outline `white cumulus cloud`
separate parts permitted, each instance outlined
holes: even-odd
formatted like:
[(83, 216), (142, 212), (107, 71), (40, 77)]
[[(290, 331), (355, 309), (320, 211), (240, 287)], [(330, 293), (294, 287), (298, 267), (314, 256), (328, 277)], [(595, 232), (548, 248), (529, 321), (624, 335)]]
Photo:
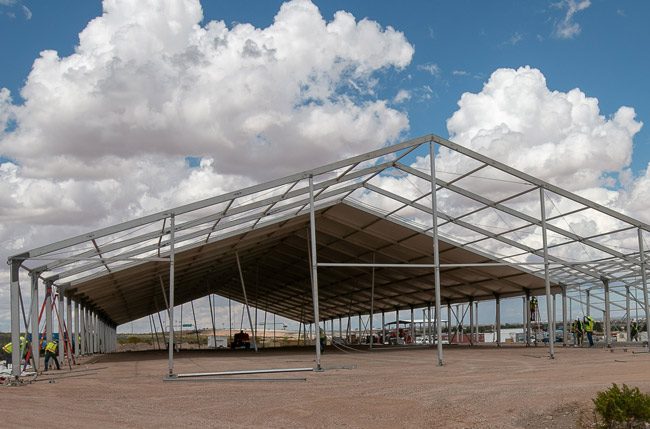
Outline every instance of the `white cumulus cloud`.
[[(340, 10), (328, 21), (310, 0), (293, 0), (282, 5), (270, 26), (261, 29), (245, 22), (230, 26), (220, 20), (202, 23), (203, 15), (199, 0), (104, 0), (102, 15), (90, 21), (80, 35), (73, 54), (64, 57), (52, 50), (44, 50), (35, 61), (20, 93), (25, 102), (13, 105), (10, 91), (0, 87), (0, 163), (0, 240), (3, 244), (0, 260), (19, 251), (122, 220), (215, 195), (372, 149), (398, 140), (408, 128), (407, 114), (390, 106), (392, 100), (378, 98), (372, 88), (381, 80), (380, 71), (407, 67), (415, 50), (401, 32), (368, 19), (357, 20), (352, 14)], [(200, 166), (191, 168), (184, 159), (189, 156), (201, 159)]]

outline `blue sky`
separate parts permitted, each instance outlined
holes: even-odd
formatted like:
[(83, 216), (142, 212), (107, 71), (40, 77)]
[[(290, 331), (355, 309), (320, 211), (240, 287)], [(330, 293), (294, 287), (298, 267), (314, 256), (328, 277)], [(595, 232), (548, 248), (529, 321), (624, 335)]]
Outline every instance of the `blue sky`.
[[(368, 131), (363, 138), (368, 141), (398, 131), (400, 139), (434, 133), (447, 137), (447, 120), (459, 109), (458, 102), (464, 93), (479, 93), (496, 69), (529, 66), (542, 72), (549, 90), (564, 94), (574, 88), (599, 101), (600, 113), (608, 119), (622, 106), (630, 106), (636, 111), (636, 121), (645, 123), (639, 132), (632, 132), (634, 148), (630, 165), (635, 176), (642, 176), (650, 158), (650, 84), (648, 79), (650, 30), (646, 20), (650, 15), (650, 2), (634, 1), (574, 0), (533, 2), (497, 1), (415, 1), (409, 2), (371, 1), (315, 1), (324, 20), (332, 22), (337, 11), (346, 10), (358, 20), (369, 19), (385, 30), (388, 26), (402, 33), (414, 52), (404, 68), (396, 66), (400, 60), (392, 51), (384, 63), (373, 69), (370, 78), (336, 82), (341, 92), (362, 107), (364, 100), (383, 100), (392, 110), (408, 117), (408, 128), (397, 123), (385, 133)], [(0, 219), (0, 241), (5, 247), (0, 260), (20, 249), (29, 248), (184, 202), (178, 196), (194, 200), (322, 163), (320, 156), (262, 175), (223, 180), (240, 172), (230, 167), (250, 161), (232, 154), (224, 155), (227, 146), (209, 153), (198, 143), (190, 148), (153, 146), (141, 133), (137, 135), (145, 142), (139, 151), (129, 151), (130, 142), (103, 152), (110, 145), (98, 143), (95, 158), (85, 151), (88, 136), (110, 135), (111, 127), (87, 128), (98, 134), (70, 134), (70, 147), (60, 144), (68, 138), (53, 124), (69, 130), (81, 124), (55, 114), (65, 106), (65, 99), (52, 101), (38, 91), (42, 75), (29, 77), (35, 60), (43, 50), (55, 50), (61, 60), (73, 54), (80, 43), (78, 34), (103, 12), (101, 1), (46, 1), (0, 0), (0, 87), (11, 91), (14, 106), (22, 106), (21, 90), (31, 78), (32, 105), (21, 114), (22, 133), (13, 133), (15, 124), (9, 121), (7, 139), (0, 133), (0, 165), (9, 158), (24, 169), (7, 173), (17, 186), (9, 185), (3, 195), (11, 195), (26, 220), (13, 213)], [(243, 2), (203, 1), (203, 25), (221, 19), (231, 31), (240, 23), (248, 23), (260, 30), (271, 25), (283, 1), (260, 0)], [(104, 153), (121, 157), (124, 161), (105, 174), (83, 170), (85, 164), (102, 165)], [(41, 126), (45, 137), (53, 136), (51, 153), (61, 158), (50, 163), (50, 147), (41, 148), (28, 132)], [(57, 192), (64, 192), (81, 210), (67, 212), (72, 204), (48, 199)], [(144, 155), (160, 156), (146, 165), (151, 177), (136, 176), (134, 171), (143, 168)], [(504, 315), (504, 321), (518, 321), (519, 300), (511, 306), (511, 317)], [(627, 200), (625, 207), (643, 214), (650, 211)], [(96, 109), (98, 117), (83, 117), (100, 123), (106, 113)], [(156, 101), (155, 92), (132, 97)], [(608, 171), (610, 164), (594, 163), (596, 171)], [(371, 90), (359, 90), (354, 86), (372, 81)], [(34, 146), (21, 152), (8, 144)], [(253, 161), (245, 166), (251, 171), (262, 170)], [(481, 321), (491, 320), (490, 310), (481, 313)], [(157, 170), (167, 172), (168, 179), (154, 177)], [(54, 71), (59, 64), (54, 62), (40, 71)], [(117, 102), (111, 93), (101, 103)], [(288, 129), (281, 137), (293, 136), (295, 130)], [(82, 153), (80, 160), (74, 160), (74, 149)], [(382, 41), (387, 32), (380, 32), (375, 41)], [(400, 93), (409, 95), (400, 101), (395, 98)], [(333, 68), (328, 65), (322, 69), (326, 75)], [(248, 72), (243, 59), (240, 72)], [(187, 189), (173, 186), (187, 182)], [(73, 84), (70, 94), (79, 95)], [(234, 107), (226, 114), (240, 113)], [(607, 147), (601, 142), (595, 152)], [(132, 100), (123, 102), (127, 111)], [(94, 86), (104, 82), (90, 79)], [(373, 147), (366, 144), (356, 151)], [(616, 172), (622, 165), (613, 163)], [(150, 140), (161, 139), (157, 133)]]
[[(559, 7), (557, 2), (414, 1), (407, 4), (385, 1), (316, 1), (324, 18), (330, 20), (337, 10), (348, 10), (358, 19), (366, 17), (404, 33), (408, 41), (415, 46), (415, 54), (410, 65), (403, 71), (387, 70), (378, 93), (394, 94), (395, 87), (407, 86), (421, 92), (405, 105), (410, 121), (410, 135), (415, 136), (431, 132), (447, 136), (445, 120), (457, 109), (456, 103), (463, 92), (478, 92), (489, 75), (497, 68), (529, 65), (543, 71), (550, 89), (564, 91), (577, 87), (588, 95), (599, 99), (602, 114), (610, 115), (621, 105), (634, 106), (638, 119), (650, 125), (650, 81), (648, 77), (650, 58), (646, 48), (650, 42), (650, 28), (647, 24), (650, 8), (649, 2), (593, 0), (589, 7), (576, 13), (572, 20), (580, 26), (580, 33), (570, 38), (554, 37), (554, 27), (566, 14), (566, 8)], [(38, 53), (45, 49), (56, 49), (61, 56), (70, 55), (78, 41), (78, 34), (91, 19), (101, 14), (101, 3), (97, 1), (8, 1), (0, 2), (0, 54), (5, 60), (0, 71), (0, 85), (12, 90), (15, 101)], [(261, 28), (270, 25), (282, 2), (264, 0), (240, 2), (203, 2), (204, 21), (223, 20), (228, 24), (247, 22)], [(636, 171), (645, 168), (650, 157), (650, 133), (647, 124), (636, 137), (632, 169)], [(438, 74), (434, 75), (421, 66), (437, 65)], [(23, 6), (31, 10), (31, 18), (27, 19)]]

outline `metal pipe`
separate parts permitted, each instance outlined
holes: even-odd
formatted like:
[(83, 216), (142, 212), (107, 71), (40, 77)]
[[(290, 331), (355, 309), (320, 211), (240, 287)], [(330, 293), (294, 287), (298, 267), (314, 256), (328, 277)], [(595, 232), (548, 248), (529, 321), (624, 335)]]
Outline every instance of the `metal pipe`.
[(17, 261), (11, 260), (10, 277), (10, 305), (11, 327), (12, 357), (12, 374), (16, 379), (21, 373), (21, 366), (20, 362), (21, 357), (20, 342), (20, 319), (19, 296), (20, 292), (19, 273), (20, 263)]
[(169, 375), (173, 375), (174, 332), (174, 296), (175, 258), (175, 216), (173, 212), (170, 216), (170, 235), (169, 274), (169, 305), (168, 309), (169, 317), (169, 326), (168, 369)]
[(52, 304), (52, 285), (51, 281), (46, 281), (46, 325), (46, 338), (48, 343), (53, 340), (53, 335)]
[(473, 340), (474, 326), (474, 303), (472, 299), (471, 298), (469, 303), (470, 315), (470, 337), (469, 335), (470, 346), (473, 346), (474, 342)]
[(437, 336), (437, 366), (443, 366), (443, 351), (441, 337), (440, 303), (441, 299), (440, 280), (440, 270), (439, 249), (437, 219), (437, 206), (436, 185), (435, 156), (434, 143), (430, 141), (429, 146), (430, 163), (431, 181), (431, 196), (432, 226), (432, 233), (434, 260), (434, 277), (435, 299), (436, 322)]
[(568, 329), (567, 306), (567, 302), (566, 285), (562, 285), (562, 310), (563, 332), (563, 348), (568, 344)]
[(626, 285), (626, 338), (628, 342), (631, 341), (631, 330), (630, 309), (630, 287)]
[(34, 363), (34, 369), (37, 373), (40, 365), (40, 337), (39, 322), (38, 277), (37, 273), (31, 273), (31, 315), (32, 347), (31, 347)]
[(605, 344), (607, 348), (611, 348), (610, 339), (611, 334), (610, 317), (610, 306), (609, 283), (609, 279), (602, 277), (601, 280), (603, 282), (604, 288), (605, 309), (604, 310), (604, 324)]
[[(373, 331), (374, 306), (374, 300), (375, 278), (375, 267), (372, 267), (371, 274), (371, 299), (370, 318), (369, 322), (370, 334), (370, 344), (369, 346), (372, 351), (373, 344), (374, 340)], [(375, 255), (373, 251), (373, 264), (375, 261)]]
[(501, 317), (500, 300), (500, 296), (496, 294), (496, 318), (495, 323), (496, 337), (497, 347), (501, 347)]
[(81, 354), (81, 350), (80, 346), (81, 340), (81, 319), (80, 315), (81, 305), (79, 302), (75, 301), (75, 343), (74, 341), (75, 347), (75, 356), (79, 357)]
[[(550, 328), (552, 320), (553, 322), (556, 315), (552, 314), (551, 301), (550, 275), (549, 268), (548, 255), (547, 232), (544, 187), (539, 187), (540, 195), (540, 205), (543, 246), (544, 260), (544, 264), (545, 284), (548, 322)], [(554, 351), (555, 333), (549, 333), (550, 358), (554, 360)]]
[(178, 374), (174, 377), (179, 378), (201, 377), (208, 376), (221, 376), (234, 375), (255, 374), (277, 373), (288, 372), (310, 372), (316, 370), (313, 368), (288, 368), (284, 369), (271, 369), (249, 370), (227, 371), (215, 372), (209, 373), (192, 373)]
[(65, 334), (63, 329), (65, 325), (64, 314), (64, 300), (61, 287), (57, 286), (58, 302), (58, 313), (57, 311), (58, 325), (59, 336), (58, 347), (58, 352), (60, 364), (63, 364), (64, 358), (64, 354), (65, 340), (64, 338)]
[(644, 245), (642, 231), (639, 227), (638, 231), (639, 251), (641, 265), (641, 273), (643, 289), (643, 294), (645, 314), (646, 324), (646, 332), (648, 340), (647, 343), (648, 350), (650, 353), (650, 309), (649, 305), (648, 294), (646, 268)]
[[(310, 218), (310, 233), (311, 255), (311, 269), (312, 295), (314, 318), (314, 323), (319, 323), (320, 319), (319, 314), (318, 283), (318, 268), (316, 238), (315, 207), (314, 204), (314, 190), (313, 175), (309, 175), (309, 196)], [(320, 341), (315, 341), (316, 361), (316, 370), (321, 371), (321, 358)]]
[(255, 336), (255, 332), (248, 302), (243, 274), (239, 257), (237, 250), (235, 253), (237, 266), (238, 268), (241, 283), (243, 292), (244, 299), (250, 326), (252, 332), (253, 344), (255, 352), (259, 351), (258, 350)]
[(66, 328), (68, 337), (66, 343), (65, 343), (68, 348), (68, 358), (71, 359), (73, 355), (72, 345), (74, 336), (72, 329), (72, 313), (73, 301), (69, 296), (66, 300), (67, 305), (66, 306), (67, 315), (66, 318), (67, 323)]

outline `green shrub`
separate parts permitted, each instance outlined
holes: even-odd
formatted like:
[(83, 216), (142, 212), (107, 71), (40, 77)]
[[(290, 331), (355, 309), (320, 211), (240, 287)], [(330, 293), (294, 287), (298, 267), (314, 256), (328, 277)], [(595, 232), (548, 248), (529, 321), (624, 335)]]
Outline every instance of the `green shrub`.
[(624, 383), (621, 390), (614, 382), (612, 387), (603, 392), (599, 392), (593, 401), (595, 405), (595, 411), (603, 419), (602, 427), (607, 428), (614, 428), (623, 427), (628, 428), (645, 427), (644, 422), (650, 422), (650, 395), (641, 393), (638, 387), (630, 388)]

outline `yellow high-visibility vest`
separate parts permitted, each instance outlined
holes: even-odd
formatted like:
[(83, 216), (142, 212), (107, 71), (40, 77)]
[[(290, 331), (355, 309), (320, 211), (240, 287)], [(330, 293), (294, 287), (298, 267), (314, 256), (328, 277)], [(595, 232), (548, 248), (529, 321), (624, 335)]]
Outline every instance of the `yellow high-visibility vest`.
[(49, 342), (47, 345), (45, 350), (48, 352), (55, 353), (56, 353), (57, 344), (53, 342)]
[(594, 324), (594, 320), (591, 316), (587, 316), (587, 321), (585, 325), (585, 331), (588, 332), (593, 332)]

